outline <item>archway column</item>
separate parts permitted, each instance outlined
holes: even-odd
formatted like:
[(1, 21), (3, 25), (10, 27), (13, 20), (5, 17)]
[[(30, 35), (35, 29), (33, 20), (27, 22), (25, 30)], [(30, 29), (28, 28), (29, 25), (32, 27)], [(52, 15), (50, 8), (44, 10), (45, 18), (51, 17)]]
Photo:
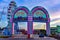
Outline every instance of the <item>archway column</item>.
[(14, 23), (12, 23), (12, 35), (14, 35)]
[(19, 29), (17, 28), (18, 26), (18, 22), (14, 22), (16, 23), (12, 23), (12, 35), (16, 34), (15, 33), (15, 30)]
[(48, 18), (48, 21), (46, 23), (46, 33), (48, 37), (50, 34), (50, 18)]
[(32, 16), (28, 16), (28, 26), (27, 24), (28, 28), (27, 27), (28, 31), (28, 38), (30, 38), (30, 34), (33, 34), (33, 24), (32, 20), (33, 22)]

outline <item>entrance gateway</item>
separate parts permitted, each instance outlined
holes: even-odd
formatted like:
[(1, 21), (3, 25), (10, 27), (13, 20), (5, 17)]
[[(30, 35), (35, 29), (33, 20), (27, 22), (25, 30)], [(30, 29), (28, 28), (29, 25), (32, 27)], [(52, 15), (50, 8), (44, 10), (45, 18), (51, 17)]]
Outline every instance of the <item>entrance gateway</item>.
[[(33, 34), (33, 30), (34, 32), (33, 27), (33, 22), (41, 22), (46, 23), (46, 33), (49, 37), (50, 33), (50, 18), (48, 13), (46, 9), (40, 6), (38, 6), (34, 7), (31, 11), (27, 8), (23, 6), (21, 6), (17, 8), (13, 13), (11, 21), (12, 23), (12, 34), (14, 34), (14, 28), (16, 26), (18, 26), (18, 22), (27, 22), (27, 30), (28, 28), (27, 33), (29, 39), (31, 33), (32, 34)], [(14, 26), (14, 23), (16, 23), (16, 25)]]

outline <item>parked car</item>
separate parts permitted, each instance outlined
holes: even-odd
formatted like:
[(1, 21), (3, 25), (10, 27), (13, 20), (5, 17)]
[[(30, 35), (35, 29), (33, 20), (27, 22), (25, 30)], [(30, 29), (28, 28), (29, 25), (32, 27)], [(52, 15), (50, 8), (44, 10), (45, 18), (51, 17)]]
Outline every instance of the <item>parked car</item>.
[(44, 34), (43, 33), (39, 33), (39, 37), (44, 37)]

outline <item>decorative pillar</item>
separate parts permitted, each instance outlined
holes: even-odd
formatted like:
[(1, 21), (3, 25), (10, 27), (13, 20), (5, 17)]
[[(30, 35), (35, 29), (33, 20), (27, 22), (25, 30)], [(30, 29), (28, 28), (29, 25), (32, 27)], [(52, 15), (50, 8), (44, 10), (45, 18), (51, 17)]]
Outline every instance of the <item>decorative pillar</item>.
[(30, 34), (33, 34), (33, 24), (32, 19), (33, 21), (32, 16), (28, 16), (28, 38), (30, 38)]
[(48, 37), (50, 34), (50, 19), (48, 19), (48, 21), (46, 23), (46, 33)]
[(14, 23), (12, 23), (12, 35), (14, 35)]

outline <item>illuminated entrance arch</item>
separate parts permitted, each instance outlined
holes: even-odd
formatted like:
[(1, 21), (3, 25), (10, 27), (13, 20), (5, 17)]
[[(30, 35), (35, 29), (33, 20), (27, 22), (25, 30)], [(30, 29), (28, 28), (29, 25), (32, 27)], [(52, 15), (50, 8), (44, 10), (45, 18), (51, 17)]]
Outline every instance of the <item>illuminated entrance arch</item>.
[(45, 8), (44, 8), (40, 6), (34, 7), (31, 11), (31, 12), (25, 7), (23, 6), (21, 6), (17, 8), (14, 12), (12, 16), (11, 23), (12, 21), (12, 34), (14, 34), (14, 23), (16, 23), (16, 25), (15, 24), (16, 28), (18, 24), (17, 23), (18, 22), (27, 22), (27, 27), (28, 31), (27, 29), (28, 37), (29, 38), (31, 33), (32, 35), (33, 33), (33, 22), (41, 22), (46, 23), (46, 34), (49, 35), (50, 35), (50, 20), (49, 15)]
[[(29, 11), (26, 7), (22, 6), (21, 6), (17, 8), (14, 12), (12, 16), (11, 23), (12, 21), (12, 34), (14, 34), (14, 30), (16, 26), (17, 29), (18, 23), (19, 22), (28, 22), (28, 17)], [(15, 27), (14, 25), (15, 22)]]
[(50, 35), (50, 18), (48, 13), (46, 9), (40, 6), (36, 6), (38, 7), (34, 7), (31, 12), (32, 12), (33, 20), (33, 22), (41, 22), (46, 23), (46, 34), (49, 35)]

